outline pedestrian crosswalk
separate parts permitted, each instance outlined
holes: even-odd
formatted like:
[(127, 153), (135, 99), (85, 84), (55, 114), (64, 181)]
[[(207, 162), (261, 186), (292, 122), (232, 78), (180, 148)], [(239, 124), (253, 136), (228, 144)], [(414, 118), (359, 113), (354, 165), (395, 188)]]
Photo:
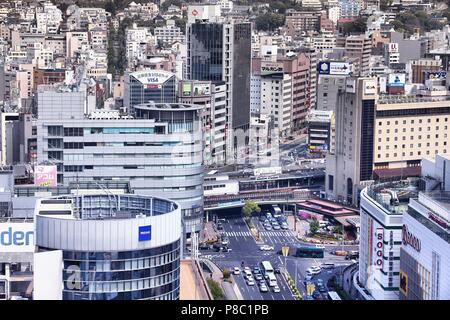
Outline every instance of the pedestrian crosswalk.
[[(260, 231), (259, 234), (264, 237), (264, 236), (269, 237), (277, 236), (280, 237), (280, 236), (287, 237), (295, 237), (295, 233), (290, 230), (285, 230), (287, 231)], [(229, 231), (222, 233), (225, 235), (229, 237), (251, 237), (252, 235), (250, 231)]]

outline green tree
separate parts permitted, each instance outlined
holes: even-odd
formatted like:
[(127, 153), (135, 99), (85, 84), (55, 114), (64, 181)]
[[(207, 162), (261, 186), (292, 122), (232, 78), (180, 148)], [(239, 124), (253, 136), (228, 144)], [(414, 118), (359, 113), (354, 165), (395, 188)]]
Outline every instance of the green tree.
[(340, 234), (342, 235), (344, 230), (342, 225), (336, 225), (338, 226), (334, 226), (333, 229), (333, 233)]
[(210, 278), (211, 279), (207, 279), (207, 282), (214, 300), (222, 300), (224, 299), (224, 295), (219, 283)]
[(320, 226), (319, 222), (315, 219), (313, 219), (310, 223), (309, 225), (310, 231), (312, 234), (316, 234), (320, 227)]
[(260, 15), (256, 18), (255, 22), (257, 30), (261, 30), (265, 31), (270, 30), (274, 30), (284, 25), (285, 21), (285, 17), (283, 14), (275, 13), (267, 13)]
[(254, 212), (260, 213), (261, 211), (261, 210), (257, 203), (254, 201), (249, 200), (249, 201), (246, 202), (242, 209), (242, 213), (247, 221), (249, 221), (252, 214)]
[(230, 269), (226, 268), (223, 270), (223, 278), (225, 279), (229, 279), (231, 274), (231, 273)]

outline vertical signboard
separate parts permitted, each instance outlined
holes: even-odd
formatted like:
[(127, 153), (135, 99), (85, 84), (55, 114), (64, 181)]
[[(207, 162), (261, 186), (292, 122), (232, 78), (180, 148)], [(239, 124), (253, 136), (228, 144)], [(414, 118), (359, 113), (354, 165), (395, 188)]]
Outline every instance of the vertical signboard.
[(38, 165), (39, 166), (35, 166), (34, 179), (34, 184), (37, 186), (53, 187), (57, 186), (57, 166), (55, 165), (48, 166)]
[(383, 232), (383, 228), (377, 228), (375, 231), (375, 246), (374, 251), (375, 249), (374, 261), (374, 265), (375, 269), (382, 269), (383, 265), (383, 248), (384, 244), (383, 243), (384, 237)]

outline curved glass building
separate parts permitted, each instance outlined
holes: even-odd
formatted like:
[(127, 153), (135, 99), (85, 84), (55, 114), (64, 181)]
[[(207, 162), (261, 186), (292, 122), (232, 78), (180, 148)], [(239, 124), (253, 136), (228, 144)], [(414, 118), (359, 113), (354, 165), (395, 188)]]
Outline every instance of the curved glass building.
[(179, 298), (180, 286), (180, 237), (182, 233), (181, 222), (181, 213), (178, 203), (160, 198), (130, 194), (117, 195), (109, 194), (96, 194), (79, 196), (69, 195), (37, 200), (35, 224), (36, 228), (36, 244), (38, 252), (61, 250), (63, 267), (61, 283), (59, 287), (63, 288), (61, 296), (63, 300), (173, 300)]

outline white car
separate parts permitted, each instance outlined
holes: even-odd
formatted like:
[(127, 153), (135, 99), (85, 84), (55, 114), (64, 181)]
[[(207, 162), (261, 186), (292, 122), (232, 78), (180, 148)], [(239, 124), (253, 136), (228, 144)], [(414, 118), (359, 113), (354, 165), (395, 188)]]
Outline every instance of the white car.
[(252, 273), (250, 271), (246, 270), (244, 270), (244, 278), (249, 279), (249, 278), (253, 278)]
[(246, 281), (247, 285), (251, 286), (255, 285), (255, 283), (253, 279), (254, 278), (248, 278)]
[(262, 245), (261, 247), (260, 245), (260, 250), (263, 251), (270, 251), (274, 250), (274, 247), (272, 246), (266, 245)]
[(322, 270), (320, 266), (313, 266), (307, 269), (307, 275), (308, 273), (314, 275), (319, 274)]
[(240, 273), (240, 269), (238, 267), (234, 267), (233, 272), (234, 275), (239, 275)]
[(259, 288), (261, 292), (268, 292), (268, 289), (266, 285), (264, 284), (260, 284)]
[(273, 288), (273, 292), (275, 293), (279, 293), (280, 291), (280, 289), (278, 285), (275, 285)]

